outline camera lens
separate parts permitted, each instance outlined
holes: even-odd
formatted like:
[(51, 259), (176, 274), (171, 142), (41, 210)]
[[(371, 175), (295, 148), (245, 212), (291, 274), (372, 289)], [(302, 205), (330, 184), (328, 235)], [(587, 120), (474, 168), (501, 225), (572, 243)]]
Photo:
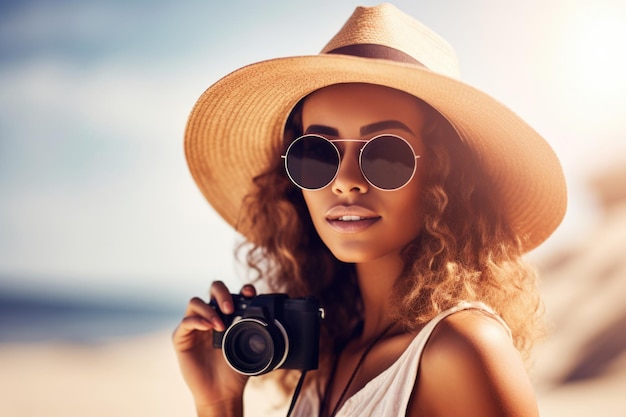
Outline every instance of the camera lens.
[(259, 334), (248, 334), (245, 339), (242, 336), (242, 342), (243, 344), (242, 349), (242, 353), (246, 355), (262, 355), (266, 351), (267, 345), (265, 338)]
[(273, 370), (284, 360), (285, 352), (285, 338), (281, 331), (275, 327), (256, 319), (242, 319), (231, 326), (224, 336), (222, 349), (227, 362), (238, 372), (248, 375), (259, 375)]
[(244, 363), (250, 366), (262, 366), (272, 358), (272, 341), (268, 339), (268, 335), (261, 331), (263, 329), (247, 328), (233, 335), (232, 348), (233, 355), (239, 363)]

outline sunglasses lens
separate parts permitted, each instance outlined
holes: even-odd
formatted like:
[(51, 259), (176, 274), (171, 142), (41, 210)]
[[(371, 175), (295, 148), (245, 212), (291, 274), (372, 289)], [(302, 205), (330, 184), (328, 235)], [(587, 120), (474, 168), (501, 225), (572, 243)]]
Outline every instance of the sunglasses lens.
[(400, 188), (408, 183), (412, 177), (415, 171), (415, 156), (413, 151), (409, 144), (404, 140), (398, 137), (389, 135), (383, 135), (370, 140), (362, 150), (361, 159), (361, 168), (363, 173), (370, 183), (379, 188), (385, 190), (392, 190)]
[(334, 145), (322, 137), (310, 135), (298, 138), (290, 145), (287, 151), (285, 164), (288, 174), (293, 182), (301, 188), (312, 190), (320, 189), (328, 185), (333, 179), (337, 172), (339, 164), (339, 155), (337, 150)]

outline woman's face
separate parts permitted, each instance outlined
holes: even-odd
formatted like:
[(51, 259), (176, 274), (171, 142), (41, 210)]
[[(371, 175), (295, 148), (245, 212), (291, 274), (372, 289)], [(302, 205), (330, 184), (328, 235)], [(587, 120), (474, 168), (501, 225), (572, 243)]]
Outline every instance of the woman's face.
[[(363, 142), (340, 142), (334, 142), (341, 152), (341, 163), (336, 178), (326, 187), (315, 191), (303, 190), (303, 194), (314, 225), (323, 242), (339, 260), (352, 263), (364, 263), (388, 257), (397, 258), (403, 248), (418, 235), (422, 226), (420, 196), (423, 174), (423, 165), (418, 158), (416, 173), (407, 185), (394, 191), (384, 191), (371, 186), (360, 171), (358, 160)], [(400, 136), (409, 142), (417, 155), (423, 154), (422, 128), (424, 123), (424, 111), (421, 103), (410, 95), (384, 87), (366, 84), (340, 84), (318, 90), (306, 98), (302, 110), (302, 121), (304, 133), (321, 135), (331, 140), (340, 139), (357, 139), (368, 140), (380, 134), (392, 134)]]

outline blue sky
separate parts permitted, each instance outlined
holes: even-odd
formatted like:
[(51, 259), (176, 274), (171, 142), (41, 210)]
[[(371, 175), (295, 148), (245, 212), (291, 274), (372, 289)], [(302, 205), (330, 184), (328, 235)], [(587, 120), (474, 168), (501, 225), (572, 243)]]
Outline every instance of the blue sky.
[[(204, 293), (212, 279), (223, 279), (239, 287), (232, 251), (236, 236), (202, 199), (186, 169), (182, 141), (187, 115), (203, 90), (232, 70), (252, 62), (280, 56), (317, 53), (345, 21), (357, 4), (370, 5), (377, 2), (338, 1), (143, 1), (61, 0), (0, 2), (0, 286), (17, 285), (35, 290), (102, 294), (135, 293), (153, 291), (188, 296)], [(561, 229), (536, 256), (578, 236), (596, 222), (594, 201), (585, 190), (584, 177), (604, 166), (625, 149), (626, 65), (622, 51), (626, 40), (626, 6), (618, 0), (520, 1), (478, 0), (474, 1), (396, 1), (396, 5), (446, 37), (458, 52), (464, 80), (503, 101), (543, 134), (561, 156), (571, 192), (570, 210)]]

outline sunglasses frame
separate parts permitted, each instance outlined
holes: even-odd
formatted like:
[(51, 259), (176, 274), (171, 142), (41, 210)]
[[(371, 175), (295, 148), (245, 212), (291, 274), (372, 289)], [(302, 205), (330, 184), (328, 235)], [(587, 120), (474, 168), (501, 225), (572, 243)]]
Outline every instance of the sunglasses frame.
[[(377, 189), (383, 191), (396, 191), (402, 189), (411, 182), (417, 170), (417, 160), (422, 156), (416, 154), (412, 145), (405, 139), (399, 135), (391, 134), (381, 134), (368, 139), (329, 139), (321, 135), (315, 134), (305, 134), (295, 139), (290, 143), (285, 152), (281, 157), (284, 161), (285, 171), (292, 183), (302, 190), (313, 191), (324, 189), (336, 179), (340, 169), (342, 161), (342, 156), (340, 151), (334, 142), (361, 142), (365, 144), (359, 148), (359, 154), (358, 163), (361, 174), (368, 184)], [(363, 151), (370, 142), (383, 137), (393, 137), (402, 140), (409, 148), (415, 159), (412, 173), (408, 180), (400, 187), (389, 189), (382, 188), (371, 182), (363, 170), (362, 161)], [(337, 154), (338, 160), (338, 164), (336, 168), (335, 173), (326, 185), (318, 188), (306, 188), (297, 183), (292, 177), (287, 165), (287, 156), (292, 146), (298, 141), (307, 137), (313, 137), (320, 138), (328, 142), (334, 149)]]

